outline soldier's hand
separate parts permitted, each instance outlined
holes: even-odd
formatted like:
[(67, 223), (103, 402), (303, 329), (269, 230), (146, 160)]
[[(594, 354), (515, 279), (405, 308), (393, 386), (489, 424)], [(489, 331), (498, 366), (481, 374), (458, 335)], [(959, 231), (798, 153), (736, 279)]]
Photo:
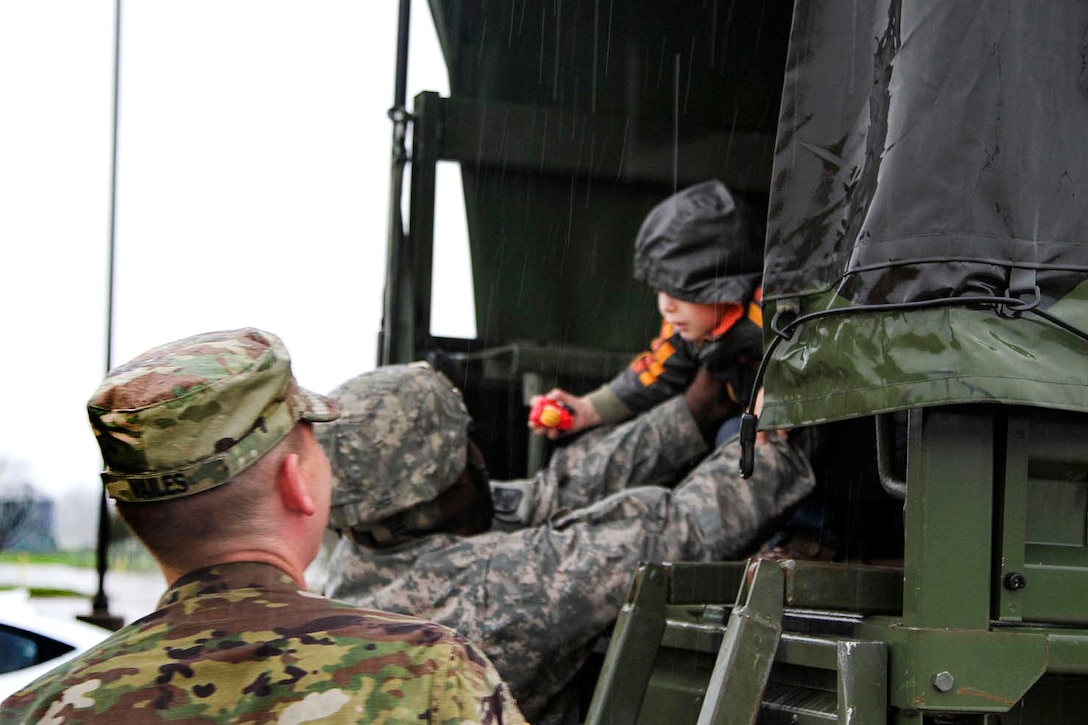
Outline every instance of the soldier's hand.
[[(777, 429), (766, 431), (758, 431), (756, 435), (756, 443), (765, 443), (770, 439), (776, 438), (784, 440), (788, 438), (788, 429)], [(764, 390), (762, 387), (757, 390), (754, 408), (754, 412), (757, 418), (761, 415), (763, 404)]]

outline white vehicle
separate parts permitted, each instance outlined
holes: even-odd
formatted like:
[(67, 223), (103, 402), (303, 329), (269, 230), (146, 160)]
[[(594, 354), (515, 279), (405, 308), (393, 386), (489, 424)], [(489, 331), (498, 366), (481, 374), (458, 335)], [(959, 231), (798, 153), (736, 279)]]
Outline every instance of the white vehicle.
[(111, 634), (107, 630), (75, 619), (68, 621), (40, 615), (30, 606), (27, 589), (0, 590), (0, 701), (17, 691), (41, 675), (99, 643)]

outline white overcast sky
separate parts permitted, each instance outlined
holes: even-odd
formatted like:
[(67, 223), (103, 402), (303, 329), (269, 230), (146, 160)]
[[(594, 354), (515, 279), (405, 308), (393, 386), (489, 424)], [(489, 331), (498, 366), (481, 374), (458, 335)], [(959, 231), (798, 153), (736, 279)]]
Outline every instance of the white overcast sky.
[[(118, 365), (154, 345), (207, 330), (257, 326), (281, 335), (292, 354), (296, 375), (304, 386), (323, 392), (375, 364), (383, 287), (392, 126), (385, 113), (393, 102), (398, 4), (392, 0), (124, 0), (122, 28), (113, 364)], [(85, 418), (84, 403), (105, 373), (114, 33), (114, 0), (0, 0), (0, 370), (6, 414), (0, 416), (0, 458), (20, 462), (37, 488), (55, 497), (74, 487), (97, 486), (100, 460)], [(448, 240), (437, 238), (434, 332), (455, 336), (473, 336), (464, 238)], [(413, 0), (409, 98), (422, 89), (449, 92), (426, 2)]]

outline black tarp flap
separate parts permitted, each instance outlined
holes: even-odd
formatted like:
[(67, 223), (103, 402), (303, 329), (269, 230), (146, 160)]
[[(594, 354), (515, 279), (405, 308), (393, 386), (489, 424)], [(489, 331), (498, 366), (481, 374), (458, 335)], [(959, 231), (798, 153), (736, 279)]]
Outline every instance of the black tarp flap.
[[(827, 0), (797, 4), (787, 61), (769, 211), (765, 279), (767, 315), (780, 328), (798, 316), (829, 309), (956, 298), (1012, 297), (1038, 306), (1083, 329), (1088, 325), (1084, 282), (1088, 275), (1088, 3), (1051, 0), (1034, 2), (967, 0)], [(1028, 312), (1012, 315), (1007, 306), (966, 305), (913, 311), (867, 309), (805, 323), (778, 347), (768, 369), (764, 427), (797, 425), (923, 405), (992, 401), (1088, 410), (1088, 342)]]

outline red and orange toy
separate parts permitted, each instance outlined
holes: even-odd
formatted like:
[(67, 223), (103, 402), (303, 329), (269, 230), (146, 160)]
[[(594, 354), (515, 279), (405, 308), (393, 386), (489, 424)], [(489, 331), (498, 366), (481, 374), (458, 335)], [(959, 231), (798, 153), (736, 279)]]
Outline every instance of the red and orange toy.
[(571, 428), (574, 422), (572, 412), (569, 407), (549, 398), (540, 397), (531, 408), (529, 419), (533, 425), (565, 431)]

